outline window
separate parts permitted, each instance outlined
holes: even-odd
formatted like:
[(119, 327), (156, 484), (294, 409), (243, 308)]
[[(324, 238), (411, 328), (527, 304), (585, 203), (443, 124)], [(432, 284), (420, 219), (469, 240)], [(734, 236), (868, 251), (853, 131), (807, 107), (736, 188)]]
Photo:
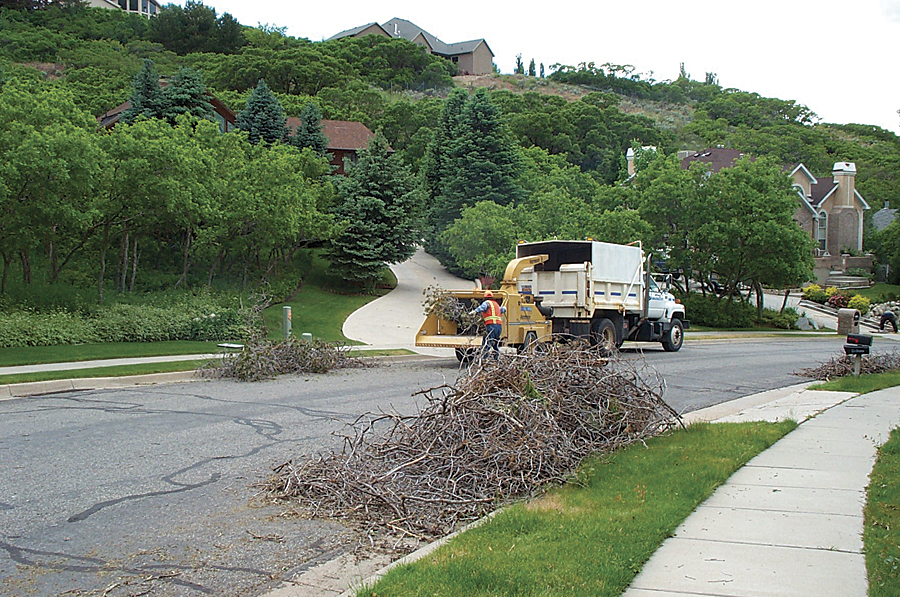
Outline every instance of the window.
[(137, 12), (138, 10), (138, 0), (129, 0), (129, 10)]
[(149, 9), (149, 0), (142, 0), (142, 11), (143, 13), (147, 13)]
[(827, 253), (827, 219), (828, 217), (826, 211), (821, 211), (818, 217), (816, 237), (818, 248), (821, 253)]
[(118, 4), (122, 10), (127, 10), (127, 0), (118, 0)]
[(150, 7), (150, 13), (151, 15), (155, 15), (157, 11), (157, 6), (156, 4), (151, 2)]

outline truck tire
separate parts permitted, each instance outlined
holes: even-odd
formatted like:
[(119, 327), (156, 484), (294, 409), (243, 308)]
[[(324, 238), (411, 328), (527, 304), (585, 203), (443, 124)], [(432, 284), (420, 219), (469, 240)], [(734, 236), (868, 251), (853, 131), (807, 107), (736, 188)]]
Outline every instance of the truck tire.
[(518, 353), (526, 353), (535, 349), (538, 343), (537, 340), (537, 336), (534, 331), (530, 331), (526, 333), (523, 343), (519, 348)]
[(684, 340), (684, 333), (683, 326), (680, 320), (676, 318), (671, 321), (671, 326), (669, 330), (665, 335), (661, 343), (665, 351), (670, 352), (676, 352), (682, 347)]
[(607, 356), (616, 350), (617, 346), (617, 339), (615, 326), (611, 320), (606, 318), (600, 318), (592, 325), (591, 342), (600, 352), (603, 356)]

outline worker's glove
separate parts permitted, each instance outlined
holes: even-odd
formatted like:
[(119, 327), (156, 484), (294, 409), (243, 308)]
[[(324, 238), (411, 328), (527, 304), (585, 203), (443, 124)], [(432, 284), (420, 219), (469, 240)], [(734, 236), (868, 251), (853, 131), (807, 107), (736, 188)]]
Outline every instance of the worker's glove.
[(468, 313), (469, 315), (474, 316), (476, 313), (476, 311), (474, 310), (470, 310)]

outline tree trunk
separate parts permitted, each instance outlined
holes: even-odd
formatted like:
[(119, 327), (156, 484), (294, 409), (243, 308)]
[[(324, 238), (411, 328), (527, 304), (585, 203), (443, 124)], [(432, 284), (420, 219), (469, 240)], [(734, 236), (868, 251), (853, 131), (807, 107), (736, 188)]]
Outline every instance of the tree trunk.
[(98, 292), (99, 302), (102, 302), (104, 298), (103, 289), (106, 266), (106, 255), (108, 247), (109, 233), (109, 222), (104, 227), (103, 236), (101, 244), (100, 259), (100, 267), (98, 281)]
[(2, 254), (3, 262), (3, 267), (2, 278), (0, 278), (0, 295), (5, 295), (7, 291), (7, 285), (9, 268), (12, 260), (12, 256), (5, 252)]
[(123, 236), (120, 254), (120, 269), (118, 273), (118, 288), (120, 293), (124, 294), (126, 290), (129, 255), (129, 238), (130, 232), (126, 229)]
[(780, 314), (783, 314), (787, 306), (788, 300), (790, 293), (790, 289), (785, 289), (785, 294), (782, 306), (781, 307)]
[(134, 290), (135, 281), (138, 263), (139, 252), (138, 251), (138, 240), (137, 235), (133, 242), (133, 248), (132, 269), (130, 282), (129, 287), (129, 294), (132, 294)]
[(758, 281), (754, 281), (753, 283), (756, 294), (757, 302), (757, 321), (761, 323), (763, 319), (763, 307), (764, 303), (763, 290), (761, 285)]
[[(50, 273), (49, 277), (49, 281), (51, 284), (55, 283), (58, 273), (57, 260), (57, 254), (55, 245), (52, 240), (48, 240), (48, 260)], [(55, 231), (56, 227), (55, 225), (51, 230)]]
[(185, 237), (183, 256), (183, 270), (181, 276), (174, 286), (176, 288), (183, 283), (186, 285), (186, 280), (189, 268), (189, 258), (191, 242), (192, 238), (191, 229), (187, 229)]
[(211, 267), (209, 271), (207, 285), (207, 289), (211, 288), (211, 284), (217, 267), (222, 257), (224, 250), (220, 248), (215, 256)]
[(23, 282), (26, 285), (30, 285), (32, 282), (32, 277), (30, 255), (27, 250), (20, 250), (19, 254), (22, 266), (22, 270)]

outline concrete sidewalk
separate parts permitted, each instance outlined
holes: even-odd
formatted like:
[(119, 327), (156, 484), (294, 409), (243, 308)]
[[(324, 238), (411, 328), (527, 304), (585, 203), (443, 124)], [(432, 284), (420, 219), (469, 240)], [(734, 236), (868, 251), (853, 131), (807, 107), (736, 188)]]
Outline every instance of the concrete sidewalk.
[(861, 396), (834, 392), (794, 391), (782, 396), (769, 393), (774, 400), (747, 405), (746, 409), (720, 417), (699, 410), (688, 419), (730, 421), (797, 419), (802, 425), (738, 471), (688, 518), (650, 559), (625, 593), (625, 597), (700, 596), (748, 596), (865, 597), (868, 589), (862, 541), (865, 490), (878, 446), (886, 441), (891, 430), (900, 424), (900, 388), (892, 388)]

